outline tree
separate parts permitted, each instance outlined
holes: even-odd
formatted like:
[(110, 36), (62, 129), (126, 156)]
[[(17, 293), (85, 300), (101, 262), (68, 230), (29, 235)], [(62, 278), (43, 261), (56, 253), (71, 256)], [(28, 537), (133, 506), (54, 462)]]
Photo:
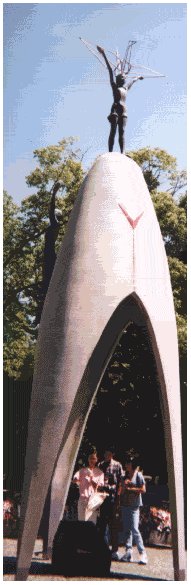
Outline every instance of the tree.
[[(33, 300), (35, 296), (36, 310), (35, 324), (39, 324), (44, 301), (53, 269), (57, 252), (64, 234), (73, 204), (83, 177), (83, 173), (81, 163), (76, 160), (76, 153), (71, 150), (74, 140), (70, 139), (60, 141), (57, 145), (39, 149), (34, 151), (34, 156), (38, 161), (38, 166), (27, 178), (27, 185), (37, 187), (37, 194), (23, 201), (21, 209), (24, 219), (24, 228), (29, 241), (31, 243), (31, 235), (35, 244), (34, 255), (36, 249), (35, 267), (40, 269), (35, 283), (33, 283)], [(60, 214), (59, 221), (57, 220), (59, 211)], [(49, 218), (49, 224), (46, 222)], [(28, 293), (32, 292), (28, 289)]]
[(170, 193), (154, 191), (151, 195), (157, 216), (164, 241), (167, 255), (169, 257), (175, 257), (181, 260), (185, 258), (187, 229), (186, 214), (185, 210), (179, 203), (175, 201)]
[(13, 202), (11, 197), (5, 190), (4, 195), (4, 252), (3, 256), (4, 264), (4, 367), (11, 377), (17, 377), (20, 373), (26, 361), (29, 367), (33, 361), (34, 345), (30, 335), (30, 318), (27, 306), (23, 299), (21, 281), (26, 279), (30, 267), (27, 258), (22, 259), (21, 254), (20, 241), (22, 233), (22, 223), (19, 217), (19, 208)]
[(165, 150), (157, 148), (151, 149), (149, 146), (135, 151), (130, 151), (127, 153), (129, 157), (133, 159), (141, 168), (150, 193), (158, 189), (158, 187), (164, 185), (168, 191), (173, 196), (180, 192), (186, 185), (186, 170), (178, 171), (176, 158), (168, 154)]
[[(18, 378), (32, 375), (35, 344), (37, 335), (36, 318), (42, 298), (43, 262), (45, 234), (49, 224), (49, 209), (53, 191), (56, 190), (56, 203), (62, 214), (62, 219), (56, 243), (56, 252), (58, 250), (65, 231), (73, 204), (83, 178), (83, 172), (81, 164), (77, 159), (77, 155), (72, 148), (75, 139), (61, 140), (57, 145), (35, 150), (34, 155), (38, 162), (38, 166), (27, 178), (27, 185), (37, 187), (37, 193), (28, 197), (22, 201), (20, 209), (14, 205), (10, 196), (6, 195), (4, 221), (7, 225), (7, 214), (9, 218), (8, 227), (4, 233), (6, 243), (5, 250), (5, 257), (6, 267), (5, 272), (6, 290), (5, 299), (6, 303), (5, 322), (5, 371), (11, 376)], [(18, 337), (18, 319), (20, 323), (20, 333)], [(11, 294), (14, 298), (14, 303), (11, 298)]]

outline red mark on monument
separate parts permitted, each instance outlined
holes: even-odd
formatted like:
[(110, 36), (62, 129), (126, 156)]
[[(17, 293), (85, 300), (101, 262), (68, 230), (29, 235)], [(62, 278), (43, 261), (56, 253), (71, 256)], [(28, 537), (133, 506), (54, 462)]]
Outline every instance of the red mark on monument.
[(144, 212), (145, 211), (140, 212), (142, 213), (140, 214), (134, 219), (132, 219), (125, 208), (119, 203), (120, 204), (118, 204), (120, 208), (129, 222), (132, 228), (133, 228), (134, 230), (137, 225)]

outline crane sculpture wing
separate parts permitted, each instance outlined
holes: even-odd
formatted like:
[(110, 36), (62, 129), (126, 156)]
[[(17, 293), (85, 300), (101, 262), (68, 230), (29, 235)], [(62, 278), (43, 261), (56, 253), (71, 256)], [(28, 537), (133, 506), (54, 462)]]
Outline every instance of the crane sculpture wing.
[[(158, 78), (165, 77), (165, 75), (159, 72), (140, 64), (131, 64), (131, 58), (132, 48), (136, 41), (129, 41), (126, 49), (124, 58), (122, 59), (119, 54), (118, 50), (114, 51), (108, 50), (107, 52), (115, 57), (115, 64), (109, 57), (108, 60), (112, 68), (115, 75), (122, 73), (129, 77), (134, 78), (141, 74), (146, 78)], [(105, 68), (107, 68), (105, 63), (98, 52), (97, 48), (92, 44), (84, 39), (79, 37), (82, 42), (86, 47), (99, 61)]]

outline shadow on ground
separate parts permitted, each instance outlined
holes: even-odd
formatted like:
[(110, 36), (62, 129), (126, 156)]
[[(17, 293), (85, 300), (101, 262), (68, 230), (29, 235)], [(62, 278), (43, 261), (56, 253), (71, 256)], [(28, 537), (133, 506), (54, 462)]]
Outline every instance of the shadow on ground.
[[(154, 578), (149, 576), (127, 573), (111, 571), (110, 574), (110, 579), (122, 580), (126, 579), (131, 580), (160, 581), (160, 578)], [(51, 563), (44, 562), (38, 561), (32, 561), (30, 571), (30, 575), (51, 575)], [(3, 562), (3, 571), (4, 575), (14, 575), (16, 571), (16, 557), (12, 557), (4, 557)]]

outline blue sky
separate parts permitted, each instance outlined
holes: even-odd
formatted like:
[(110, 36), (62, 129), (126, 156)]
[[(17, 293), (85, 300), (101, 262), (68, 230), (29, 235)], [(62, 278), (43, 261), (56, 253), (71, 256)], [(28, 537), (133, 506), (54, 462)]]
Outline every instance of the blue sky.
[[(186, 168), (186, 51), (187, 45), (186, 34), (186, 3), (82, 3), (35, 3), (4, 3), (4, 187), (14, 199), (18, 203), (33, 191), (26, 186), (25, 177), (35, 166), (33, 155), (34, 149), (51, 144), (56, 144), (64, 137), (75, 136), (80, 138), (76, 145), (85, 155), (82, 163), (86, 169), (90, 167), (96, 156), (107, 151), (109, 124), (107, 119), (112, 103), (112, 95), (107, 72), (98, 61), (79, 40), (79, 35), (95, 44), (100, 44), (106, 49), (119, 49), (120, 55), (124, 54), (128, 41), (132, 39), (137, 41), (133, 53), (132, 62), (142, 64), (167, 75), (160, 79), (146, 79), (135, 84), (128, 94), (127, 104), (128, 110), (128, 123), (126, 129), (126, 149), (136, 149), (147, 146), (164, 148), (177, 158), (179, 168)], [(120, 149), (116, 141), (115, 150)]]

